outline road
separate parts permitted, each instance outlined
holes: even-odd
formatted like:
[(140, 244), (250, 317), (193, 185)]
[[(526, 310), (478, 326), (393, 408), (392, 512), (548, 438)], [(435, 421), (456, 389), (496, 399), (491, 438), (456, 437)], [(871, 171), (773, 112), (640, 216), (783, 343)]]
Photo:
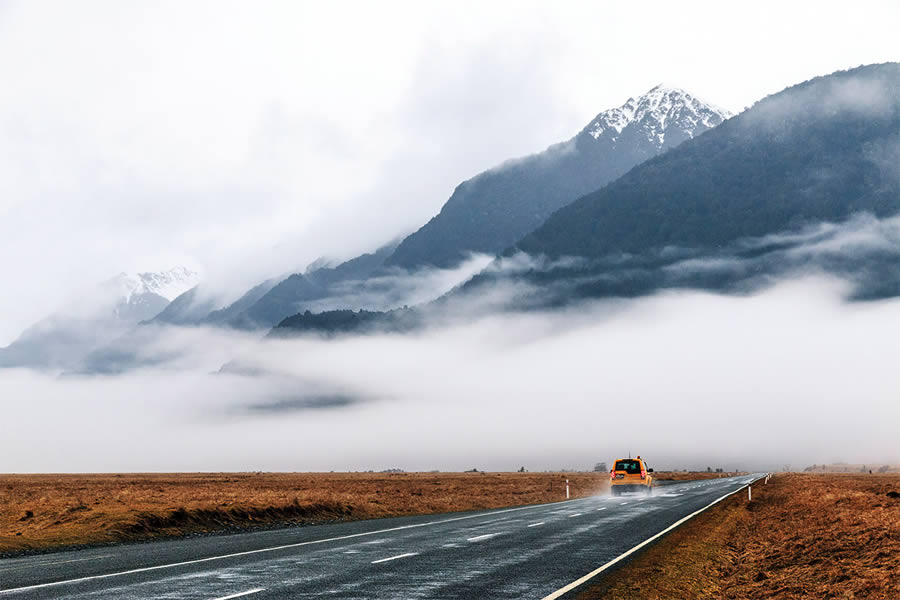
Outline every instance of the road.
[(563, 597), (566, 587), (663, 531), (679, 521), (761, 477), (757, 475), (676, 483), (658, 487), (653, 495), (598, 496), (550, 504), (476, 512), (385, 519), (96, 548), (0, 560), (0, 599), (198, 599), (202, 600), (316, 598), (516, 598)]

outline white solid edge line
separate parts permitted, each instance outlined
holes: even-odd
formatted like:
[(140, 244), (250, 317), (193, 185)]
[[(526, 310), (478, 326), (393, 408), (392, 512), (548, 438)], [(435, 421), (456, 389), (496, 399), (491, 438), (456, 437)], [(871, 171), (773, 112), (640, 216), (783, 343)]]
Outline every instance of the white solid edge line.
[(264, 588), (257, 588), (251, 590), (222, 597), (217, 598), (213, 600), (229, 600), (253, 594), (264, 591)]
[(580, 498), (565, 501), (505, 509), (478, 514), (402, 526), (373, 531), (282, 545), (180, 562), (141, 568), (112, 573), (82, 577), (73, 579), (0, 590), (0, 596), (15, 593), (55, 586), (64, 585), (119, 576), (207, 562), (291, 548), (374, 535), (390, 532), (423, 527), (499, 514), (509, 512), (545, 508), (550, 505), (584, 500), (586, 498)]
[(418, 555), (417, 551), (411, 553), (407, 553), (373, 561), (371, 561), (371, 564), (376, 564), (395, 560), (399, 559)]
[(654, 535), (598, 568), (575, 581), (541, 599), (542, 600), (554, 600), (573, 590), (588, 581), (615, 564), (697, 515), (701, 513), (723, 500), (741, 491), (753, 482), (743, 485), (739, 488), (720, 497), (704, 507), (682, 518), (663, 530)]

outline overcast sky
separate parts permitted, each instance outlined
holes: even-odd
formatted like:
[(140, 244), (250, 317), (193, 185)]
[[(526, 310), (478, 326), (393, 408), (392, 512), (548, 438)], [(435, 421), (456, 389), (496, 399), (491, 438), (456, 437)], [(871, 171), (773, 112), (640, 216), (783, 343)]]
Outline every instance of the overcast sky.
[(671, 83), (735, 112), (788, 85), (842, 68), (899, 59), (900, 4), (889, 2), (768, 2), (737, 3), (605, 2), (529, 4), (524, 2), (372, 3), (310, 2), (4, 2), (0, 1), (0, 247), (0, 346), (83, 288), (121, 271), (158, 270), (181, 264), (201, 269), (212, 282), (237, 289), (286, 270), (300, 268), (320, 255), (348, 257), (416, 228), (437, 212), (458, 182), (507, 158), (533, 152), (573, 135), (601, 110), (615, 106), (661, 82)]

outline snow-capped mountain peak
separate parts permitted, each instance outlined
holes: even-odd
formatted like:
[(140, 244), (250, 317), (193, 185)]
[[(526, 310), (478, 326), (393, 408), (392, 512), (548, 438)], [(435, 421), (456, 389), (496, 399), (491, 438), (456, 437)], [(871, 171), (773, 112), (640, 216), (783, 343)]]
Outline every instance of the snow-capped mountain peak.
[(627, 129), (636, 130), (658, 149), (664, 145), (666, 134), (672, 130), (679, 131), (679, 141), (685, 137), (690, 138), (719, 124), (726, 119), (732, 116), (730, 112), (702, 100), (678, 87), (660, 84), (638, 98), (629, 98), (622, 106), (601, 112), (584, 130), (595, 139), (608, 138), (615, 144)]
[(199, 283), (199, 273), (183, 267), (176, 267), (167, 271), (134, 273), (134, 274), (121, 273), (111, 280), (112, 284), (118, 288), (121, 294), (121, 300), (127, 303), (135, 297), (145, 294), (154, 294), (162, 297), (170, 301)]

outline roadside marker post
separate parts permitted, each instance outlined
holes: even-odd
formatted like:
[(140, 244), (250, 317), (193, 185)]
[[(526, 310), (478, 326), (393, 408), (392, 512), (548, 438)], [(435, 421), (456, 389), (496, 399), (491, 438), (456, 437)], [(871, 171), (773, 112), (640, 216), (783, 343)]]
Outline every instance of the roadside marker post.
[(748, 485), (747, 490), (748, 488), (748, 502), (751, 501), (752, 501), (752, 486)]
[(569, 485), (569, 481), (567, 478), (566, 483), (566, 499), (568, 500), (570, 497)]

